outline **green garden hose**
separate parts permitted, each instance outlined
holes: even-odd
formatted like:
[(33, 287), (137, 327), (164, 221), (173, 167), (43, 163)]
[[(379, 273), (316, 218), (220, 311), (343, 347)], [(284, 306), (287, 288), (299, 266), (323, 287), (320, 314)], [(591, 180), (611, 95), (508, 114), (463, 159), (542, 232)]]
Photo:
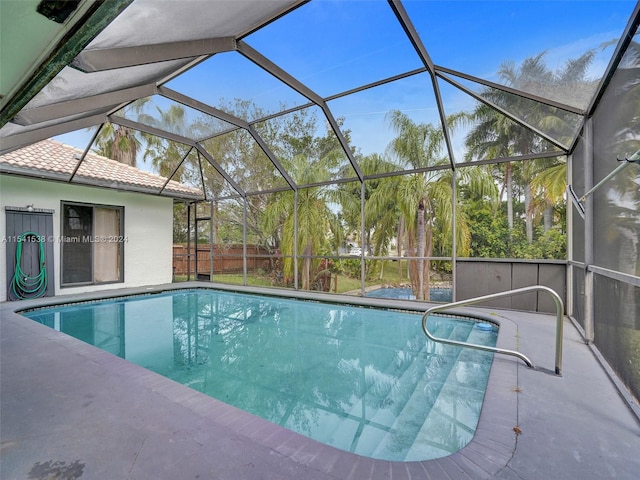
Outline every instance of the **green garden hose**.
[[(26, 231), (17, 238), (15, 271), (10, 287), (16, 299), (38, 298), (44, 295), (47, 289), (48, 284), (47, 273), (45, 262), (45, 255), (44, 236), (31, 231)], [(22, 256), (23, 244), (29, 236), (35, 238), (39, 243), (39, 270), (38, 274), (34, 276), (28, 275), (22, 270)]]

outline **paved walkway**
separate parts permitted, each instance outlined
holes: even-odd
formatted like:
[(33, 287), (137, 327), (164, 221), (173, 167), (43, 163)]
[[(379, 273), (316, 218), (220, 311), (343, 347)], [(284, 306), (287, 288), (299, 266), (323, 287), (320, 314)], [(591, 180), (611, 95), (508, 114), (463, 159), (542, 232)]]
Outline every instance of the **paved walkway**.
[[(511, 480), (566, 480), (640, 479), (640, 425), (627, 402), (614, 387), (591, 348), (585, 345), (574, 326), (565, 319), (563, 377), (553, 375), (555, 320), (553, 316), (484, 309), (473, 310), (502, 324), (499, 345), (505, 348), (519, 347), (538, 367), (532, 370), (513, 357), (496, 357), (476, 435), (469, 445), (450, 457), (424, 462), (401, 463), (365, 459), (318, 443), (236, 409), (18, 315), (12, 312), (19, 306), (36, 305), (44, 301), (0, 304), (0, 345), (0, 479), (217, 479), (240, 480), (277, 479), (315, 480), (326, 479), (462, 479), (491, 478)], [(86, 295), (64, 299), (92, 298)]]

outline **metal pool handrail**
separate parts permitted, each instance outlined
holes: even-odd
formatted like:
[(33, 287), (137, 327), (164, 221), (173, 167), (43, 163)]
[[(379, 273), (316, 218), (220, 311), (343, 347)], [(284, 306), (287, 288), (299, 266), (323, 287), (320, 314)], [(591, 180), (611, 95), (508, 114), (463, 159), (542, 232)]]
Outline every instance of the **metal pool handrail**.
[(555, 374), (561, 376), (562, 358), (563, 326), (563, 316), (564, 308), (562, 299), (555, 291), (548, 287), (539, 285), (530, 286), (469, 299), (432, 307), (425, 312), (422, 318), (422, 328), (426, 336), (432, 341), (447, 344), (465, 347), (497, 353), (515, 356), (521, 359), (526, 363), (528, 367), (533, 368), (533, 364), (526, 356), (519, 352), (495, 347), (491, 347), (435, 337), (427, 330), (427, 319), (430, 314), (447, 310), (457, 307), (465, 306), (474, 304), (489, 300), (526, 293), (533, 291), (545, 291), (553, 297), (556, 305), (556, 314), (557, 318), (556, 329)]

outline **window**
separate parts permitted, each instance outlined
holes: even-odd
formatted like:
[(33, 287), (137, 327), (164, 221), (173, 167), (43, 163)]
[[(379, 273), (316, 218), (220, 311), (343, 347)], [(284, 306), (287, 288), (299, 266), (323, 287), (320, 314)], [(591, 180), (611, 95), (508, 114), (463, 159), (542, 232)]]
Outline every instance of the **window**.
[(62, 286), (123, 282), (123, 249), (124, 241), (123, 224), (124, 208), (120, 207), (62, 202), (62, 249), (61, 254), (62, 276)]

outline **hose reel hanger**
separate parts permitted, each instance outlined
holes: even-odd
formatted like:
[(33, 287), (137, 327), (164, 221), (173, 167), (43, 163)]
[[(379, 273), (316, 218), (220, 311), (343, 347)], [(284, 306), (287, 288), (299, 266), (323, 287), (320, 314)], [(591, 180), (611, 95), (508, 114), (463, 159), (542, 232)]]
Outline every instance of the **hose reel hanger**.
[[(46, 262), (45, 243), (46, 237), (40, 234), (32, 231), (26, 231), (17, 237), (14, 274), (11, 281), (9, 289), (9, 297), (18, 300), (42, 297), (46, 292), (48, 285)], [(24, 245), (31, 242), (38, 242), (37, 258), (32, 260), (31, 264), (33, 267), (33, 260), (36, 260), (36, 268), (28, 268), (24, 266), (29, 259), (25, 257)]]

